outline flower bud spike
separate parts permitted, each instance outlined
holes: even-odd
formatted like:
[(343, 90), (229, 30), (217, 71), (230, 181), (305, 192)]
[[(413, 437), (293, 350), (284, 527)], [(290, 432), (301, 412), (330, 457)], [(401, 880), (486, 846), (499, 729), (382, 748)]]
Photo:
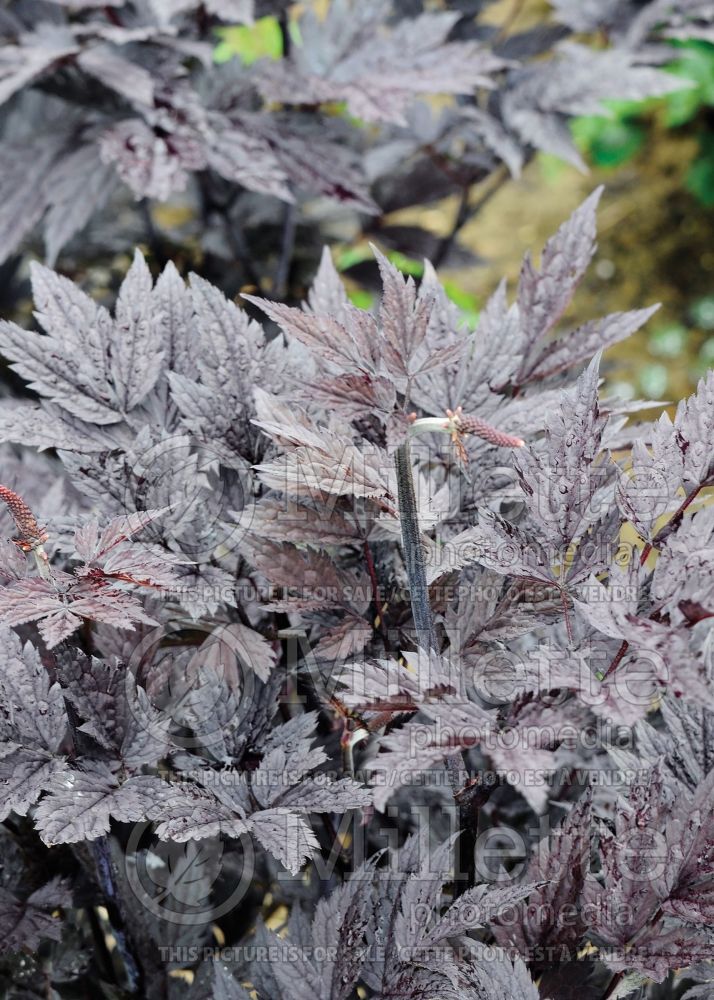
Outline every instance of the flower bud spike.
[(511, 448), (522, 448), (526, 443), (520, 438), (498, 430), (479, 418), (474, 416), (459, 417), (459, 432), (464, 435), (472, 434), (481, 438), (498, 447)]
[(445, 418), (428, 417), (412, 420), (409, 433), (442, 432), (450, 434), (460, 459), (465, 464), (468, 457), (462, 440), (464, 436), (471, 434), (479, 437), (497, 447), (512, 448), (519, 448), (524, 446), (525, 442), (520, 438), (498, 430), (477, 416), (464, 416), (460, 406), (454, 411), (447, 408)]
[(48, 563), (48, 558), (42, 546), (48, 537), (46, 531), (39, 526), (33, 513), (21, 496), (5, 486), (0, 485), (0, 499), (6, 506), (20, 534), (11, 540), (21, 549), (26, 552), (34, 551), (39, 557), (38, 562)]

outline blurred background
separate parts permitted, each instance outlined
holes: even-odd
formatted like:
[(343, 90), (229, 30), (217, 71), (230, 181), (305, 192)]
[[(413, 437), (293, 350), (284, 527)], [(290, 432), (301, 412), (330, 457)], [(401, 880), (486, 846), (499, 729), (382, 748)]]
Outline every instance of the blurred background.
[[(134, 196), (126, 187), (111, 196), (108, 209), (65, 247), (54, 265), (98, 298), (111, 302), (137, 243), (145, 252), (155, 273), (171, 258), (184, 276), (194, 269), (233, 296), (246, 289), (296, 302), (307, 292), (323, 242), (328, 241), (356, 304), (367, 307), (374, 301), (375, 271), (368, 242), (378, 243), (402, 270), (419, 278), (425, 255), (434, 261), (451, 297), (471, 325), (503, 275), (513, 291), (524, 252), (531, 248), (537, 257), (547, 237), (599, 183), (606, 187), (599, 214), (599, 253), (565, 321), (576, 324), (607, 313), (662, 302), (662, 309), (638, 334), (608, 351), (610, 386), (623, 396), (673, 402), (692, 392), (699, 377), (714, 361), (714, 47), (705, 37), (659, 39), (658, 65), (690, 82), (689, 88), (642, 101), (603, 101), (603, 115), (568, 117), (567, 126), (582, 160), (581, 169), (548, 152), (529, 150), (515, 178), (501, 161), (464, 145), (465, 174), (452, 184), (444, 183), (419, 160), (404, 185), (417, 194), (401, 197), (399, 175), (388, 185), (399, 155), (400, 129), (379, 125), (388, 141), (375, 151), (359, 148), (379, 127), (353, 118), (341, 105), (320, 108), (323, 129), (345, 124), (356, 127), (349, 141), (365, 158), (370, 189), (380, 211), (363, 217), (308, 194), (300, 196), (297, 208), (253, 191), (227, 195), (225, 181), (196, 173), (197, 183), (164, 199)], [(330, 0), (292, 4), (257, 5), (253, 23), (231, 24), (228, 13), (212, 19), (199, 4), (197, 43), (209, 50), (202, 86), (245, 88), (245, 76), (261, 61), (278, 60), (301, 43), (301, 19), (307, 11), (324, 20)], [(521, 45), (537, 63), (549, 44), (568, 34), (595, 49), (610, 42), (604, 30), (581, 36), (557, 21), (557, 0), (461, 0), (457, 3), (405, 1), (394, 5), (399, 18), (446, 9), (463, 15), (456, 38), (481, 37), (504, 56)], [(32, 325), (27, 261), (44, 256), (40, 238), (32, 231), (0, 268), (1, 316)], [(443, 155), (444, 135), (429, 139), (431, 124), (414, 113), (406, 134), (417, 135), (436, 163)], [(34, 92), (3, 111), (2, 127), (11, 140)], [(419, 100), (435, 117), (464, 98), (419, 95)], [(33, 89), (76, 101), (67, 80)], [(449, 167), (461, 170), (459, 136), (448, 148)], [(109, 20), (122, 31), (123, 7)], [(621, 7), (644, 8), (648, 4), (627, 0)], [(540, 49), (532, 39), (548, 35)], [(274, 111), (274, 101), (259, 107)]]
[[(571, 122), (571, 131), (590, 172), (586, 175), (548, 154), (538, 153), (517, 182), (511, 180), (497, 191), (472, 224), (466, 226), (461, 238), (483, 262), (481, 266), (444, 272), (478, 307), (503, 275), (515, 283), (523, 253), (529, 248), (539, 249), (565, 216), (598, 184), (606, 186), (598, 217), (599, 252), (575, 300), (571, 319), (581, 323), (596, 315), (662, 303), (662, 308), (643, 330), (609, 351), (611, 386), (623, 396), (674, 401), (692, 393), (701, 374), (714, 365), (714, 44), (699, 40), (674, 42), (669, 70), (692, 81), (695, 86), (655, 100), (607, 102), (613, 117), (578, 117)], [(516, 4), (516, 24), (521, 30), (545, 16), (547, 5), (536, 0)], [(514, 4), (504, 1), (490, 7), (487, 16), (499, 21)], [(446, 228), (453, 206), (444, 205), (432, 224)]]
[[(473, 319), (503, 276), (513, 292), (525, 251), (537, 252), (565, 218), (599, 184), (606, 186), (598, 215), (599, 252), (566, 318), (576, 325), (599, 315), (662, 303), (662, 309), (642, 330), (607, 352), (610, 387), (623, 397), (676, 401), (692, 393), (703, 373), (714, 365), (714, 43), (698, 40), (672, 41), (672, 57), (665, 68), (691, 81), (693, 87), (660, 98), (641, 101), (606, 101), (611, 116), (578, 117), (569, 122), (572, 134), (589, 172), (585, 173), (547, 153), (537, 152), (517, 180), (507, 176), (495, 188), (491, 178), (473, 192), (471, 200), (486, 199), (477, 217), (463, 227), (458, 241), (472, 252), (474, 261), (463, 267), (439, 267), (439, 276), (448, 283), (451, 296)], [(498, 26), (508, 23), (509, 32), (524, 32), (548, 19), (549, 5), (541, 0), (500, 0), (486, 8), (481, 18)], [(390, 223), (422, 226), (444, 237), (451, 232), (459, 201), (451, 196), (433, 205), (392, 213)], [(404, 270), (419, 275), (421, 262), (416, 258), (401, 262)]]

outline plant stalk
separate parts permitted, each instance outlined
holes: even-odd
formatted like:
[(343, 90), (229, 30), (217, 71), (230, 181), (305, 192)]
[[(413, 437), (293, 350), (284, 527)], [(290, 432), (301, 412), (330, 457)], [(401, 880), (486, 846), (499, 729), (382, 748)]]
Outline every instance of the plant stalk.
[(124, 928), (124, 923), (109, 844), (106, 836), (101, 836), (92, 842), (91, 846), (96, 868), (98, 880), (102, 891), (112, 927), (112, 931), (121, 957), (127, 979), (129, 993), (139, 993), (142, 980), (141, 970), (134, 956)]
[[(398, 493), (398, 502), (405, 563), (410, 593), (410, 599), (419, 647), (427, 651), (438, 652), (438, 643), (429, 599), (424, 554), (420, 537), (417, 506), (413, 480), (410, 448), (408, 440), (397, 449), (395, 457)], [(462, 833), (456, 842), (454, 896), (458, 896), (473, 884), (474, 874), (473, 853), (475, 846), (475, 819), (473, 811), (460, 797), (462, 786), (464, 763), (460, 754), (456, 753), (446, 759), (445, 765)]]
[[(143, 971), (137, 959), (127, 932), (122, 905), (108, 839), (106, 835), (102, 835), (89, 845), (98, 884), (101, 890), (118, 952), (121, 957), (127, 981), (127, 991), (132, 994), (143, 992)], [(68, 728), (74, 755), (79, 756), (85, 736), (79, 731), (78, 722), (74, 705), (65, 697), (64, 699), (68, 722)], [(55, 651), (54, 662), (57, 671), (57, 650), (69, 649), (66, 639)]]
[(412, 612), (419, 646), (425, 650), (438, 652), (438, 646), (431, 608), (429, 603), (425, 561), (420, 536), (416, 499), (412, 474), (410, 446), (408, 440), (397, 449), (395, 459), (398, 493), (398, 500), (405, 564), (409, 587)]

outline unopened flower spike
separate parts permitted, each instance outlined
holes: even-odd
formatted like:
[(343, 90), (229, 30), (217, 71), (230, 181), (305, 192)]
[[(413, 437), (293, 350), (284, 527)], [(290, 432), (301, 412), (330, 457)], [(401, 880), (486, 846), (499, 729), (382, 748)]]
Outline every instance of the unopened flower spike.
[(427, 432), (441, 432), (450, 434), (461, 460), (465, 463), (468, 458), (463, 443), (463, 436), (470, 434), (475, 435), (498, 447), (513, 448), (519, 448), (524, 446), (525, 442), (520, 438), (498, 430), (479, 417), (464, 415), (460, 405), (455, 411), (447, 409), (444, 417), (430, 417), (417, 419), (415, 414), (410, 415), (411, 425), (410, 430), (411, 434)]
[(9, 511), (18, 530), (19, 535), (11, 540), (23, 551), (34, 553), (39, 575), (46, 579), (50, 577), (49, 558), (42, 544), (49, 538), (47, 532), (39, 526), (35, 516), (22, 498), (6, 486), (0, 485), (0, 500), (4, 502)]

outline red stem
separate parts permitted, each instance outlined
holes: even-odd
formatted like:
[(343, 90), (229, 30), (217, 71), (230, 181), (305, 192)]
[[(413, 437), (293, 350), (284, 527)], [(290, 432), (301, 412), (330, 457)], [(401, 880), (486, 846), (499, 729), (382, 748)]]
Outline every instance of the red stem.
[(686, 497), (672, 517), (657, 533), (653, 541), (646, 546), (641, 557), (641, 565), (643, 565), (653, 546), (667, 538), (678, 525), (681, 520), (683, 515), (690, 505), (697, 497), (699, 493), (706, 483), (703, 483), (699, 485)]
[(104, 12), (107, 18), (114, 26), (118, 27), (122, 27), (122, 22), (116, 10), (110, 5), (104, 5)]
[(623, 970), (614, 975), (610, 982), (604, 995), (603, 996), (603, 1000), (608, 1000), (613, 994), (623, 978), (625, 973)]
[(617, 668), (624, 657), (629, 647), (629, 641), (624, 640), (607, 670), (603, 676), (602, 681), (606, 680)]

